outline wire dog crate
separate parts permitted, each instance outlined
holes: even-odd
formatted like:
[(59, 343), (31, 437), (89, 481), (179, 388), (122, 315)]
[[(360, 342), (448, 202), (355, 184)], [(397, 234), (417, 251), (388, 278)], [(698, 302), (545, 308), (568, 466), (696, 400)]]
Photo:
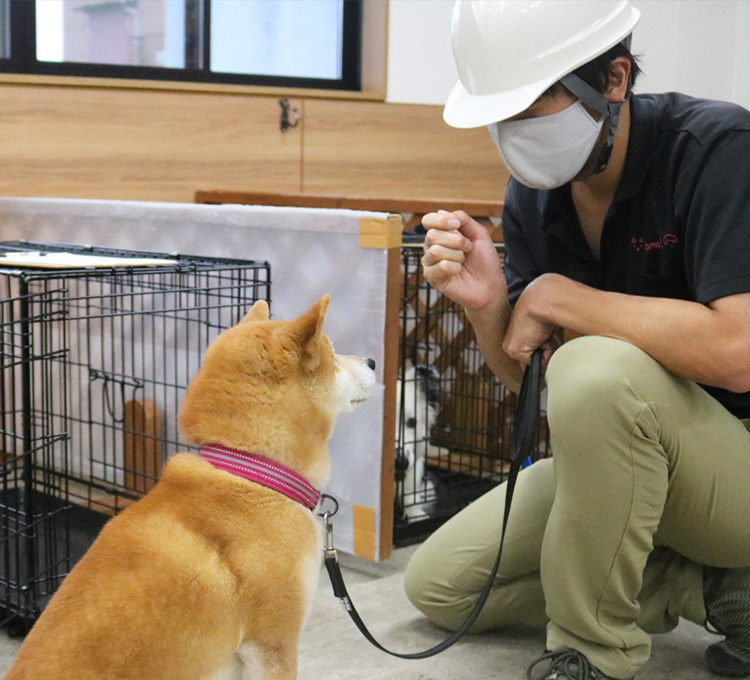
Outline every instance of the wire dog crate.
[(152, 488), (169, 453), (185, 449), (176, 430), (178, 408), (190, 379), (197, 371), (207, 345), (224, 329), (238, 322), (256, 299), (270, 300), (270, 268), (269, 263), (148, 253), (66, 245), (17, 242), (0, 244), (0, 331), (3, 337), (0, 358), (0, 519), (0, 623), (13, 632), (26, 632), (76, 561), (82, 556), (106, 521)]
[[(506, 479), (509, 468), (511, 431), (515, 396), (498, 381), (484, 362), (463, 309), (436, 291), (423, 279), (421, 265), (422, 245), (405, 242), (402, 248), (402, 293), (400, 315), (400, 344), (396, 446), (396, 476), (394, 541), (403, 543), (430, 532), (489, 489)], [(548, 432), (545, 418), (541, 418), (537, 446), (533, 460), (547, 456)], [(498, 244), (499, 257), (505, 254), (502, 245)]]

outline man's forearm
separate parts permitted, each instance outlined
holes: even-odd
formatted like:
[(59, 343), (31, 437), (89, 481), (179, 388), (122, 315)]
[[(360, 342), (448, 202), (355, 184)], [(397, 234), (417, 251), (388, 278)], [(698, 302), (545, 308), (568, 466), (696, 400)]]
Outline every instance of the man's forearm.
[(478, 345), (485, 361), (490, 369), (505, 386), (514, 392), (519, 392), (522, 375), (522, 371), (517, 361), (508, 356), (502, 349), (502, 344), (511, 316), (511, 309), (506, 299), (488, 306), (480, 310), (466, 310), (467, 316), (475, 332)]
[[(516, 314), (521, 306), (528, 318), (561, 327), (582, 335), (600, 335), (624, 340), (640, 348), (673, 373), (687, 379), (736, 391), (750, 391), (750, 296), (745, 294), (717, 300), (709, 306), (682, 300), (643, 297), (600, 291), (559, 275), (545, 275), (533, 283), (535, 287), (528, 299), (519, 301)], [(514, 319), (521, 324), (523, 319)]]

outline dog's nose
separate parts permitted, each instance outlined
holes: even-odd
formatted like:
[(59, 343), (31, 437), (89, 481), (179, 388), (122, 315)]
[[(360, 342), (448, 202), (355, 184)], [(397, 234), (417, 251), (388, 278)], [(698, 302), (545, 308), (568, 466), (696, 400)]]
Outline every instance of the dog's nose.
[(372, 370), (375, 370), (376, 364), (374, 360), (370, 358), (367, 358), (366, 361), (367, 366)]

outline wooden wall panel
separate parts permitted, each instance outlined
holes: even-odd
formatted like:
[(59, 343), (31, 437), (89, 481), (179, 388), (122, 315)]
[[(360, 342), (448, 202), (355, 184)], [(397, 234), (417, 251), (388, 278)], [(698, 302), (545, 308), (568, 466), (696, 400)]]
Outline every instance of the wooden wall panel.
[(453, 199), (488, 201), (502, 200), (509, 177), (485, 128), (462, 130), (452, 128), (442, 121), (442, 107), (434, 106), (327, 100), (307, 100), (305, 104), (304, 127), (303, 193), (369, 197), (438, 199), (443, 202)]
[[(208, 93), (17, 85), (0, 85), (0, 195), (73, 197), (157, 201), (192, 201), (196, 189), (210, 187), (296, 192), (300, 190), (301, 128), (280, 133), (278, 98)], [(300, 109), (301, 101), (291, 102)]]
[(485, 129), (455, 130), (442, 122), (442, 107), (337, 99), (291, 99), (291, 104), (303, 114), (300, 125), (283, 134), (279, 129), (279, 96), (226, 93), (19, 83), (0, 83), (0, 195), (191, 202), (197, 190), (210, 190), (423, 200), (451, 208), (450, 201), (502, 201), (508, 176)]

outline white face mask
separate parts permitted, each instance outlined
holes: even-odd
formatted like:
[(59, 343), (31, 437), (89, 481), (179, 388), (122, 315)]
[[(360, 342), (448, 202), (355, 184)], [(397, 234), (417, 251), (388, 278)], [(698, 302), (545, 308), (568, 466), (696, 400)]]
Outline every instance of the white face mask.
[(580, 173), (593, 149), (604, 121), (604, 117), (596, 122), (579, 100), (562, 111), (549, 115), (512, 121), (503, 121), (489, 125), (488, 129), (504, 163), (511, 175), (524, 185), (537, 189), (551, 189), (564, 185)]

